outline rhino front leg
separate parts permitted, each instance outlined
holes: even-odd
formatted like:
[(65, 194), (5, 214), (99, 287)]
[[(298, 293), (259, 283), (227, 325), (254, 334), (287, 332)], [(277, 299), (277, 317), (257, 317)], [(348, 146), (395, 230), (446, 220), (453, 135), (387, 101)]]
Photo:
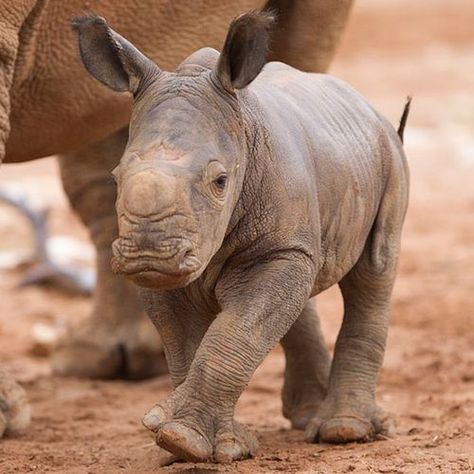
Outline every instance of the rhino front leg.
[(286, 363), (282, 396), (284, 416), (290, 420), (293, 428), (303, 430), (317, 412), (327, 393), (331, 360), (321, 329), (315, 299), (311, 299), (307, 304), (295, 323), (281, 341), (286, 357)]
[[(200, 311), (190, 300), (185, 291), (178, 290), (166, 293), (146, 288), (139, 288), (138, 290), (146, 311), (160, 334), (169, 370), (171, 380), (174, 390), (183, 383), (187, 375), (197, 349), (215, 316), (208, 309)], [(148, 418), (149, 428), (153, 428), (153, 419), (151, 411)]]
[(122, 131), (105, 140), (88, 148), (72, 154), (61, 156), (59, 162), (64, 189), (74, 209), (88, 228), (97, 251), (97, 286), (95, 290), (91, 317), (79, 324), (72, 324), (67, 334), (60, 342), (53, 354), (52, 361), (55, 371), (60, 374), (99, 378), (109, 378), (120, 377), (138, 379), (162, 373), (166, 370), (161, 344), (157, 332), (144, 312), (141, 301), (134, 286), (124, 278), (113, 274), (110, 267), (111, 251), (111, 244), (118, 234), (115, 208), (116, 186), (111, 177), (111, 171), (118, 164), (127, 140), (127, 131)]
[(272, 347), (284, 336), (301, 312), (308, 298), (314, 278), (312, 265), (300, 254), (291, 254), (251, 270), (228, 272), (218, 284), (216, 291), (222, 310), (211, 324), (197, 350), (185, 380), (177, 387), (169, 398), (154, 409), (155, 422), (154, 427), (158, 445), (185, 460), (227, 462), (252, 456), (257, 447), (256, 439), (240, 424), (234, 420), (234, 411), (236, 402), (255, 370)]
[[(178, 291), (169, 293), (158, 292), (140, 287), (139, 292), (147, 312), (161, 335), (172, 384), (174, 390), (184, 382), (194, 357), (204, 335), (215, 316), (208, 311), (198, 312), (195, 305), (186, 297), (185, 292)], [(163, 411), (160, 405), (155, 405), (144, 417), (142, 421), (145, 427), (154, 432), (158, 431), (163, 419)], [(162, 449), (159, 456), (159, 465), (165, 466), (183, 458)]]

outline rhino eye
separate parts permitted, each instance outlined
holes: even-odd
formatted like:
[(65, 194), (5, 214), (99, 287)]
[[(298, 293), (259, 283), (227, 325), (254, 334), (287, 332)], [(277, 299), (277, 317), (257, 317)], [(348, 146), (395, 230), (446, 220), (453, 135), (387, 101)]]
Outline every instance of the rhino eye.
[(221, 173), (220, 175), (215, 178), (214, 183), (217, 188), (222, 191), (223, 189), (224, 191), (227, 181), (227, 176), (225, 173)]
[(216, 160), (209, 163), (207, 170), (207, 177), (210, 189), (210, 191), (215, 198), (222, 200), (224, 197), (228, 178), (226, 170), (222, 164)]

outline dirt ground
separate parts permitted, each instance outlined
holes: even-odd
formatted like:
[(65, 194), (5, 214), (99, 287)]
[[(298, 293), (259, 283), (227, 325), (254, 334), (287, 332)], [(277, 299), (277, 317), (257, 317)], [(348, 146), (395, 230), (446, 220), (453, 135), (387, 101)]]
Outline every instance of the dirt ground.
[[(378, 392), (379, 403), (397, 419), (396, 438), (367, 444), (336, 446), (304, 444), (302, 432), (292, 431), (281, 413), (280, 393), (284, 360), (281, 350), (276, 348), (259, 369), (238, 404), (237, 417), (256, 430), (261, 446), (256, 458), (227, 466), (180, 464), (160, 469), (156, 467), (156, 448), (149, 432), (139, 424), (144, 412), (169, 392), (170, 386), (166, 377), (138, 383), (118, 381), (86, 381), (52, 376), (46, 359), (31, 355), (33, 324), (41, 322), (50, 324), (86, 316), (91, 304), (88, 298), (66, 296), (55, 291), (33, 288), (19, 290), (15, 286), (22, 274), (18, 271), (0, 271), (0, 363), (8, 368), (27, 388), (34, 412), (31, 427), (23, 437), (0, 442), (0, 473), (35, 472), (87, 473), (124, 472), (204, 473), (221, 472), (261, 473), (265, 472), (358, 473), (445, 473), (474, 472), (474, 143), (474, 2), (470, 0), (358, 0), (332, 72), (352, 83), (396, 124), (407, 93), (415, 96), (405, 141), (412, 173), (411, 202), (404, 233), (400, 273), (395, 290), (389, 340)], [(50, 206), (52, 233), (72, 235), (87, 242), (87, 234), (71, 213), (62, 194), (54, 161), (48, 159), (25, 165), (3, 166), (0, 172), (0, 185), (13, 184), (35, 200)], [(328, 343), (332, 349), (341, 319), (341, 304), (338, 290), (332, 289), (320, 297), (320, 310)], [(23, 241), (22, 227), (5, 218), (7, 231), (1, 236), (11, 243)]]

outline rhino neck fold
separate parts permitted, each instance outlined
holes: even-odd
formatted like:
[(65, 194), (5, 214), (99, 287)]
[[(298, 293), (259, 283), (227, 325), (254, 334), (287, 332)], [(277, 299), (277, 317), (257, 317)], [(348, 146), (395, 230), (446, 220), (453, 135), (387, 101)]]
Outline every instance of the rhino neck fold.
[(233, 212), (226, 233), (226, 237), (230, 235), (239, 225), (239, 224), (252, 208), (258, 199), (263, 187), (264, 173), (266, 165), (265, 152), (269, 153), (269, 146), (266, 139), (268, 134), (262, 121), (258, 101), (254, 96), (247, 93), (245, 98), (242, 102), (242, 122), (244, 130), (243, 138), (245, 141), (243, 158), (240, 164), (239, 175), (240, 187), (238, 190), (238, 198), (234, 206)]

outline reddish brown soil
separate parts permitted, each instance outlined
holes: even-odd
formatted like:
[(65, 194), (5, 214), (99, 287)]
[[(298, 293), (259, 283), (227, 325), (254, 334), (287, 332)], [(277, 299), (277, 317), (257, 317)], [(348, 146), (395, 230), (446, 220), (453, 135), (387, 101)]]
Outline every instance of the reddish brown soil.
[[(70, 473), (137, 472), (310, 472), (445, 473), (474, 472), (474, 189), (474, 2), (470, 0), (391, 0), (359, 0), (332, 72), (351, 82), (394, 122), (398, 120), (407, 92), (415, 96), (405, 142), (412, 170), (412, 198), (404, 234), (400, 275), (394, 292), (392, 320), (385, 363), (380, 379), (378, 398), (382, 406), (393, 413), (398, 425), (396, 439), (371, 443), (336, 446), (304, 444), (302, 433), (289, 430), (287, 421), (282, 418), (279, 395), (284, 361), (280, 350), (275, 350), (260, 368), (239, 403), (237, 415), (257, 432), (261, 445), (257, 458), (228, 466), (180, 464), (159, 470), (156, 466), (156, 450), (151, 435), (139, 424), (142, 414), (171, 390), (166, 377), (140, 383), (87, 381), (52, 377), (46, 360), (30, 356), (32, 323), (83, 317), (91, 306), (89, 299), (67, 297), (55, 292), (35, 288), (15, 290), (20, 272), (0, 273), (0, 363), (9, 368), (27, 389), (34, 410), (31, 428), (23, 437), (0, 442), (0, 472), (66, 472)], [(33, 196), (43, 195), (52, 205), (52, 230), (86, 238), (86, 233), (68, 209), (60, 190), (54, 164), (49, 160), (26, 165), (3, 167), (0, 172), (1, 183), (15, 181)], [(341, 306), (337, 290), (333, 289), (319, 299), (328, 341), (332, 348), (340, 321)], [(8, 231), (14, 239), (23, 235), (15, 226)]]

